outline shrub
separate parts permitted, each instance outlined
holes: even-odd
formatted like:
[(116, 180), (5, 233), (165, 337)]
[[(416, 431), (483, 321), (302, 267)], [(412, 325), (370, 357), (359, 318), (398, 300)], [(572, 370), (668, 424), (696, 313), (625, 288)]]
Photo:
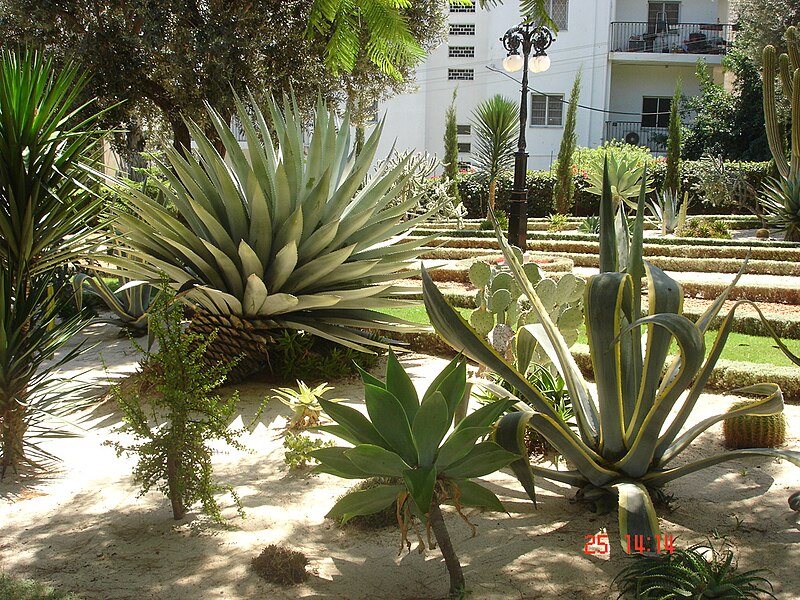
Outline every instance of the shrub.
[(676, 236), (681, 237), (723, 239), (731, 239), (732, 236), (726, 224), (721, 219), (699, 218), (696, 217), (689, 220), (685, 226), (676, 231)]
[(296, 434), (290, 431), (287, 431), (284, 438), (283, 447), (285, 448), (284, 457), (284, 462), (291, 469), (296, 470), (306, 468), (315, 462), (310, 453), (318, 449), (334, 446), (332, 442), (323, 440), (318, 438), (312, 438), (306, 434)]
[(136, 346), (144, 354), (142, 379), (156, 392), (146, 399), (137, 390), (129, 391), (116, 386), (112, 388), (112, 395), (119, 404), (123, 414), (123, 425), (114, 432), (131, 434), (135, 441), (129, 445), (110, 441), (105, 443), (116, 449), (118, 456), (123, 453), (135, 455), (138, 459), (133, 474), (142, 496), (154, 487), (170, 499), (174, 519), (181, 519), (193, 503), (201, 502), (203, 511), (218, 523), (223, 520), (214, 494), (223, 491), (231, 493), (240, 515), (243, 509), (232, 486), (214, 483), (210, 441), (220, 440), (237, 449), (244, 448), (237, 438), (247, 429), (228, 429), (236, 413), (237, 392), (227, 401), (210, 392), (223, 383), (233, 363), (204, 364), (202, 357), (214, 337), (184, 332), (182, 326), (182, 309), (166, 295), (165, 287), (151, 314), (151, 331), (158, 342), (159, 352), (155, 354)]

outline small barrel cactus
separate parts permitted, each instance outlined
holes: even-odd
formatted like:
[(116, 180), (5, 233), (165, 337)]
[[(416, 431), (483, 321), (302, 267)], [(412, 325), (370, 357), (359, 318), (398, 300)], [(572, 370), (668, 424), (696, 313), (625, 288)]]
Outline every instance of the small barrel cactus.
[[(783, 412), (773, 415), (760, 416), (752, 415), (739, 415), (725, 419), (723, 423), (724, 442), (725, 446), (732, 449), (751, 448), (761, 448), (778, 447), (784, 444), (786, 433), (786, 420)], [(729, 412), (746, 406), (754, 401), (740, 401), (731, 405)]]

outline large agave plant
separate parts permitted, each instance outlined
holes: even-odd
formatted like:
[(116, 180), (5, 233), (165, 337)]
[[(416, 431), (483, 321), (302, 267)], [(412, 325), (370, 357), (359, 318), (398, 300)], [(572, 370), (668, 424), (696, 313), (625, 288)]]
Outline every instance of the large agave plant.
[[(533, 474), (577, 487), (579, 497), (597, 504), (618, 503), (620, 538), (624, 549), (627, 534), (654, 542), (660, 531), (652, 500), (669, 481), (725, 461), (761, 455), (787, 459), (800, 467), (800, 452), (769, 449), (746, 449), (719, 454), (675, 467), (671, 464), (702, 433), (729, 414), (723, 413), (684, 429), (728, 337), (736, 308), (748, 301), (738, 301), (722, 321), (716, 340), (705, 359), (704, 334), (729, 293), (723, 293), (695, 323), (682, 315), (682, 286), (656, 267), (642, 261), (643, 212), (645, 191), (642, 185), (631, 245), (617, 246), (607, 179), (601, 205), (601, 273), (588, 279), (584, 299), (587, 332), (597, 391), (594, 398), (565, 342), (527, 278), (517, 258), (498, 233), (507, 263), (540, 319), (542, 341), (567, 384), (577, 422), (576, 432), (558, 415), (549, 401), (520, 373), (469, 327), (459, 314), (448, 305), (426, 272), (422, 272), (425, 302), (433, 326), (453, 346), (495, 371), (521, 394), (528, 403), (519, 403), (520, 411), (502, 417), (495, 437), (501, 445), (515, 452), (522, 446), (524, 430), (528, 424), (546, 438), (574, 467), (566, 472), (528, 465), (524, 459), (512, 464), (515, 474), (535, 501)], [(760, 415), (775, 414), (784, 410), (781, 390), (774, 384), (759, 384), (739, 391), (760, 396), (760, 400), (734, 413)], [(647, 284), (649, 305), (646, 315), (641, 308), (641, 279)], [(509, 396), (500, 386), (486, 384), (497, 396)], [(671, 341), (677, 342), (678, 356), (669, 356)], [(776, 336), (776, 342), (788, 352)]]
[(201, 307), (191, 326), (200, 331), (219, 330), (214, 348), (208, 349), (211, 360), (246, 353), (236, 376), (246, 375), (266, 363), (270, 332), (279, 329), (303, 330), (361, 351), (383, 343), (362, 329), (402, 330), (415, 327), (374, 310), (405, 305), (404, 295), (414, 289), (396, 284), (395, 280), (415, 274), (405, 270), (429, 238), (407, 238), (410, 228), (428, 217), (429, 212), (406, 219), (407, 210), (416, 206), (419, 198), (411, 196), (395, 203), (412, 174), (405, 169), (408, 158), (390, 167), (385, 164), (369, 177), (382, 126), (378, 126), (357, 155), (351, 147), (348, 118), (339, 125), (333, 112), (319, 102), (306, 147), (302, 120), (295, 103), (285, 98), (282, 108), (273, 100), (265, 109), (236, 105), (248, 149), (239, 145), (226, 121), (210, 109), (210, 118), (225, 150), (225, 160), (199, 127), (188, 121), (196, 151), (186, 158), (171, 148), (165, 150), (166, 162), (158, 164), (168, 184), (160, 187), (168, 203), (178, 208), (179, 218), (168, 212), (162, 205), (131, 187), (121, 191), (133, 213), (119, 211), (117, 225), (130, 245), (131, 260), (116, 260), (124, 275), (152, 280), (164, 273), (178, 286), (195, 286), (186, 297)]

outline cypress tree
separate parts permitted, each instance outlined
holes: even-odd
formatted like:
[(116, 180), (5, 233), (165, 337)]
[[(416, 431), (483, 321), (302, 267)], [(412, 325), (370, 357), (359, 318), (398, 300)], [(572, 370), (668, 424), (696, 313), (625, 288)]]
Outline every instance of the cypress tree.
[(662, 191), (670, 191), (675, 195), (679, 194), (681, 186), (681, 171), (680, 167), (681, 159), (681, 124), (679, 112), (679, 105), (681, 94), (681, 81), (678, 79), (670, 107), (670, 117), (669, 121), (666, 163), (666, 171)]
[(446, 112), (445, 119), (445, 131), (443, 140), (444, 144), (444, 177), (449, 181), (448, 188), (449, 192), (456, 202), (460, 201), (457, 183), (457, 177), (459, 169), (458, 160), (458, 151), (457, 122), (455, 104), (457, 93), (457, 89), (453, 91), (452, 101)]
[(581, 88), (581, 71), (578, 71), (573, 84), (568, 105), (565, 125), (557, 160), (556, 180), (554, 184), (554, 190), (556, 213), (566, 214), (570, 211), (575, 188), (575, 179), (572, 169), (572, 156), (575, 150), (577, 140), (577, 136), (575, 131), (577, 107)]

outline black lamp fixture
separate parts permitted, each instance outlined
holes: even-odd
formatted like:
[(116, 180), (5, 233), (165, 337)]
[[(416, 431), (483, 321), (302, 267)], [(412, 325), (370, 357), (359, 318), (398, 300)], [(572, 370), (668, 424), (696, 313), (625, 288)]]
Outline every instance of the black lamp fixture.
[(508, 54), (503, 61), (503, 68), (510, 73), (523, 69), (520, 108), (520, 128), (517, 149), (515, 153), (514, 179), (509, 216), (508, 240), (511, 245), (516, 246), (524, 251), (526, 247), (527, 223), (527, 193), (526, 182), (527, 158), (525, 132), (527, 121), (528, 71), (535, 73), (544, 72), (550, 68), (550, 59), (545, 52), (554, 40), (553, 33), (547, 28), (526, 22), (508, 30), (501, 39)]

